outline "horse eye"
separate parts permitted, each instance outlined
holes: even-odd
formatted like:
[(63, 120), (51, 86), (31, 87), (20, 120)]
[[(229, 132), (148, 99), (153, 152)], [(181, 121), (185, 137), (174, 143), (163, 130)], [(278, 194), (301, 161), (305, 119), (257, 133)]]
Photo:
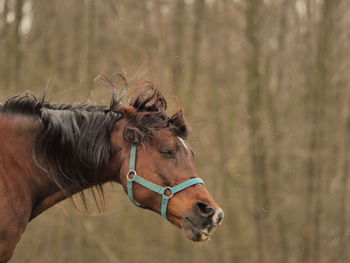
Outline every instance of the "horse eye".
[(167, 158), (173, 158), (174, 156), (174, 152), (171, 150), (166, 149), (162, 149), (159, 151), (161, 154), (161, 155)]

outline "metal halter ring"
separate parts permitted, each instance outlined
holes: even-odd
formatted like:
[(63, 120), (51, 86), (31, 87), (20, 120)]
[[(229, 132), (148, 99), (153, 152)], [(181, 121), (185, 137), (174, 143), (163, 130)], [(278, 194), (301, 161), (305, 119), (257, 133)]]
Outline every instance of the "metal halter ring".
[[(129, 171), (127, 175), (127, 179), (130, 181), (134, 181), (135, 177), (137, 174), (135, 170), (130, 170), (132, 171)], [(131, 176), (130, 178), (130, 174), (133, 174), (132, 178)]]
[[(164, 191), (162, 195), (165, 196), (169, 197), (167, 198), (172, 198), (174, 194), (171, 189), (171, 187), (167, 186), (168, 187), (164, 187)], [(169, 195), (171, 196), (166, 195), (166, 191), (169, 190), (171, 194)]]

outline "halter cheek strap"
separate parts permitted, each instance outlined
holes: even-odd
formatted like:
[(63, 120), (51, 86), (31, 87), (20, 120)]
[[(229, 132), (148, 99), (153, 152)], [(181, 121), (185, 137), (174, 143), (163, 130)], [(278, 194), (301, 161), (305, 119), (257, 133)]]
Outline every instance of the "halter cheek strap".
[(162, 196), (161, 209), (161, 215), (167, 219), (167, 209), (169, 200), (177, 193), (191, 186), (198, 184), (204, 184), (203, 180), (199, 178), (193, 178), (176, 185), (172, 187), (168, 186), (164, 187), (156, 184), (141, 177), (141, 176), (137, 175), (135, 167), (136, 161), (136, 145), (132, 145), (131, 147), (130, 160), (129, 171), (127, 175), (127, 190), (128, 196), (131, 202), (137, 206), (141, 205), (135, 201), (133, 194), (133, 186), (134, 182), (139, 184), (146, 188), (159, 194)]

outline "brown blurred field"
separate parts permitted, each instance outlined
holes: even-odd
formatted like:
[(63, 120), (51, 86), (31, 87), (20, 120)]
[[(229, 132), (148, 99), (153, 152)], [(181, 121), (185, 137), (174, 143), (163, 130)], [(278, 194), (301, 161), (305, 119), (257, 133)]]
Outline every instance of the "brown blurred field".
[(69, 202), (63, 202), (49, 210), (30, 223), (19, 244), (11, 262), (17, 263), (168, 262), (271, 263), (350, 263), (349, 200), (350, 136), (350, 2), (345, 0), (105, 0), (0, 0), (0, 97), (2, 101), (9, 96), (28, 90), (40, 95), (47, 85), (51, 88), (47, 97), (52, 101), (82, 102), (89, 99), (97, 103), (108, 103), (111, 93), (93, 82), (98, 74), (126, 73), (131, 86), (142, 80), (153, 80), (170, 101), (172, 110), (183, 106), (192, 128), (189, 140), (197, 154), (197, 166), (209, 189), (225, 211), (225, 218), (222, 226), (207, 243), (195, 244), (185, 239), (180, 231), (157, 215), (134, 207), (118, 185), (107, 185), (108, 198), (104, 212), (100, 216), (93, 208), (89, 215), (83, 215), (76, 211)]

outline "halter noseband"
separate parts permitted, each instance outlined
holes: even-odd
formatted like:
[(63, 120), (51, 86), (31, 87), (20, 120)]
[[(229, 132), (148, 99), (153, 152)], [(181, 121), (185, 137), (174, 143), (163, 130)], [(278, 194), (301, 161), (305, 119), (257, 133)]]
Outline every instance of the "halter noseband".
[[(177, 193), (193, 185), (200, 184), (204, 184), (203, 180), (199, 178), (193, 178), (185, 181), (172, 187), (168, 186), (164, 187), (156, 184), (143, 178), (137, 174), (135, 169), (136, 159), (136, 145), (132, 145), (131, 147), (129, 171), (127, 175), (127, 190), (128, 196), (131, 202), (137, 206), (141, 206), (135, 200), (133, 196), (133, 183), (135, 182), (141, 185), (150, 190), (162, 195), (161, 210), (161, 215), (167, 219), (167, 208), (169, 200)], [(166, 194), (167, 190), (171, 193), (168, 195)]]

